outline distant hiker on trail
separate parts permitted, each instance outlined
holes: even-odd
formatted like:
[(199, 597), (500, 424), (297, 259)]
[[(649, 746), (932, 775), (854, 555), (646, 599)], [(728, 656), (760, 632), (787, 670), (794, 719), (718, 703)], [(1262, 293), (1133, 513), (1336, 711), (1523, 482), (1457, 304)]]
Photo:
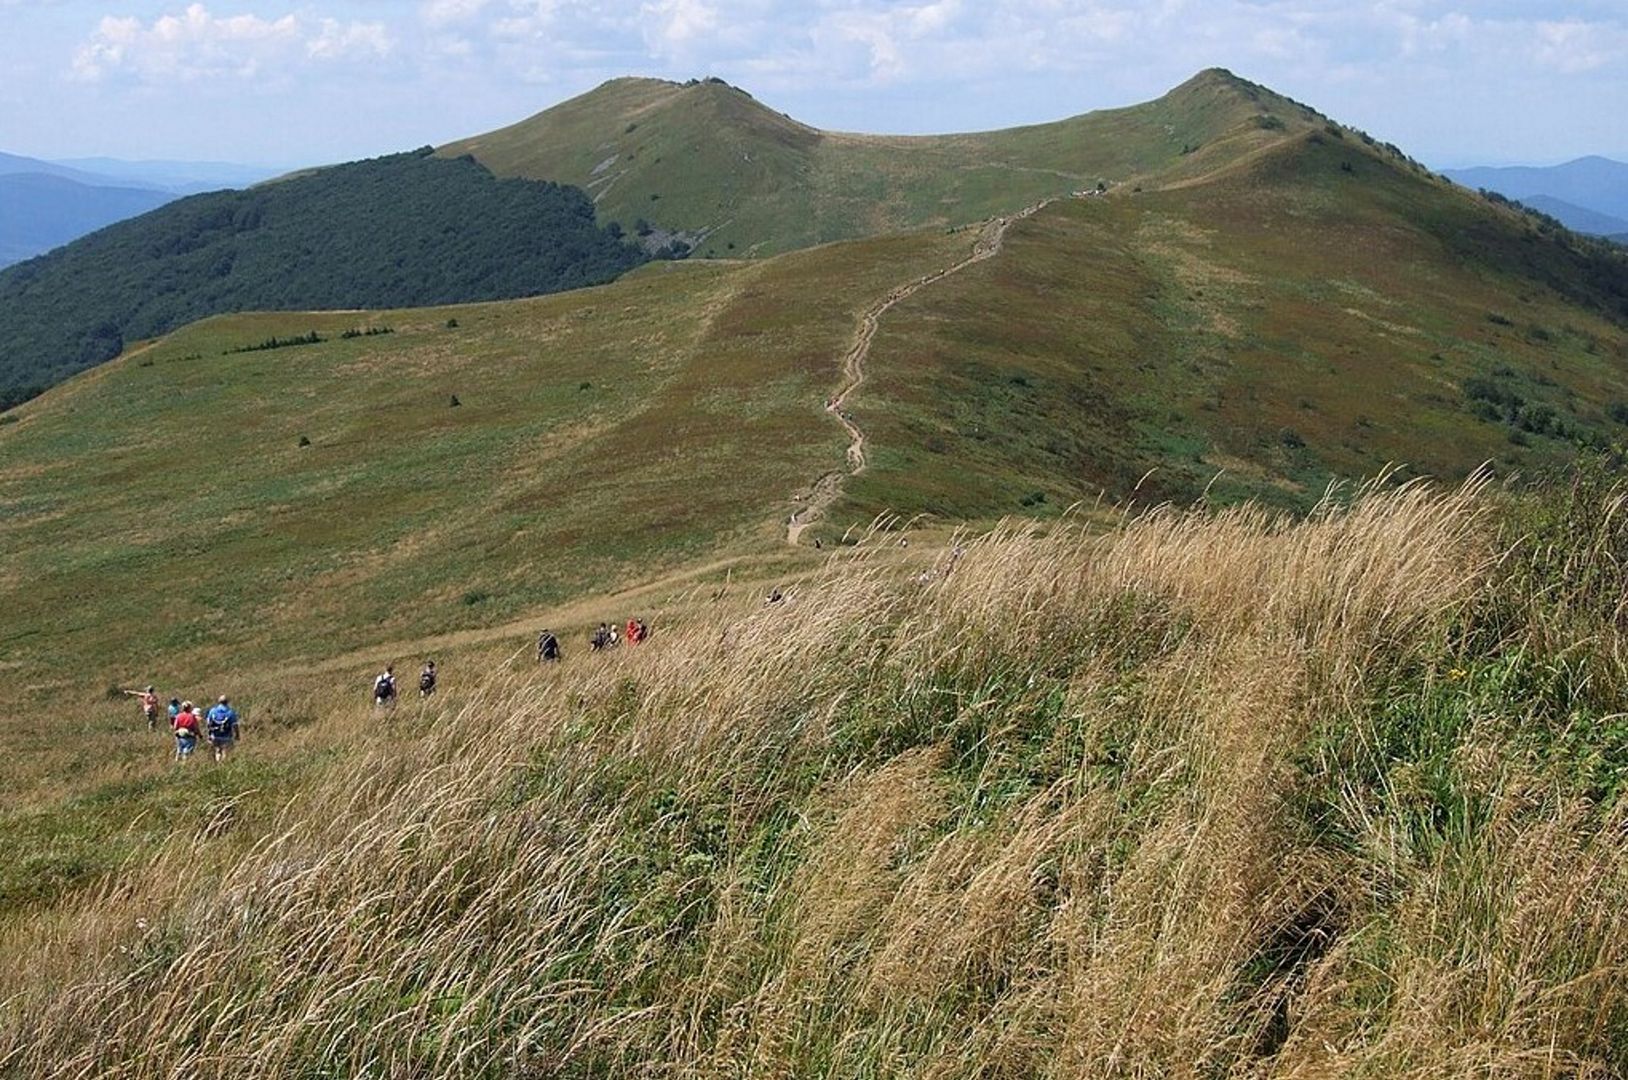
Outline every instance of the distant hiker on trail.
[(634, 620), (638, 635), (638, 641), (641, 643), (648, 640), (650, 632), (647, 624), (642, 618)]
[(149, 731), (156, 731), (159, 701), (153, 685), (147, 685), (144, 690), (123, 690), (124, 695), (137, 697), (143, 715), (146, 720)]
[(435, 693), (437, 677), (436, 665), (433, 659), (429, 659), (422, 670), (419, 679), (419, 689), (421, 698), (426, 698)]
[(182, 709), (182, 703), (178, 697), (172, 697), (169, 702), (168, 707), (168, 717), (172, 725)]
[(773, 605), (782, 603), (784, 599), (784, 594), (779, 586), (775, 586), (764, 600), (765, 605)]
[(613, 624), (608, 627), (608, 635), (606, 645), (607, 648), (616, 648), (620, 643), (620, 639), (617, 627)]
[(388, 708), (393, 706), (396, 696), (396, 687), (393, 672), (393, 666), (387, 665), (384, 671), (375, 679), (372, 690), (374, 705), (380, 708)]
[(544, 629), (540, 634), (537, 645), (537, 659), (539, 663), (546, 662), (556, 662), (560, 660), (561, 654), (559, 642), (556, 636), (548, 629)]
[(227, 695), (221, 695), (206, 716), (208, 737), (213, 751), (213, 758), (216, 763), (222, 762), (238, 737), (238, 713), (231, 707)]
[(590, 637), (590, 644), (593, 651), (602, 651), (609, 644), (611, 637), (608, 625), (602, 622)]
[(183, 703), (175, 702), (177, 710), (172, 720), (172, 730), (176, 741), (175, 755), (177, 763), (183, 763), (189, 759), (195, 749), (201, 734), (199, 719), (191, 701)]
[(643, 625), (640, 620), (630, 617), (626, 623), (624, 637), (628, 645), (636, 647), (643, 639)]

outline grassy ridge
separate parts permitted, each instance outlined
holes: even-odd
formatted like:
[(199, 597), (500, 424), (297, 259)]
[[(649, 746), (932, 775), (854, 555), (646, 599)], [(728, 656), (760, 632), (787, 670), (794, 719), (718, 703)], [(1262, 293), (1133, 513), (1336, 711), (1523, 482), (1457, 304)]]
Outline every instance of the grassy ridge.
[(1248, 497), (1303, 507), (1333, 478), (1361, 475), (1394, 461), (1435, 476), (1462, 477), (1489, 459), (1503, 472), (1532, 471), (1628, 435), (1628, 337), (1619, 311), (1628, 263), (1595, 264), (1595, 251), (1367, 150), (1357, 139), (1320, 133), (1284, 144), (1202, 183), (1059, 203), (1013, 227), (1001, 256), (916, 295), (885, 319), (871, 355), (869, 380), (850, 405), (871, 438), (873, 468), (853, 482), (833, 521), (864, 520), (883, 508), (928, 513), (950, 520), (1059, 509), (1081, 499), (1123, 498), (1139, 483), (1140, 498)]
[(545, 178), (581, 186), (593, 195), (601, 220), (615, 220), (630, 229), (639, 218), (699, 236), (700, 254), (767, 254), (823, 242), (920, 226), (968, 223), (1103, 181), (1128, 183), (1154, 173), (1167, 183), (1203, 173), (1308, 127), (1316, 118), (1310, 111), (1225, 72), (1208, 70), (1154, 102), (1041, 125), (986, 133), (922, 137), (852, 135), (816, 130), (768, 109), (742, 91), (713, 80), (679, 84), (649, 79), (620, 79), (505, 129), (454, 142), (439, 151), (446, 156), (470, 154), (500, 175)]
[[(1200, 1062), (1207, 1075), (1614, 1075), (1628, 1065), (1624, 848), (1616, 797), (1627, 761), (1619, 741), (1573, 738), (1600, 725), (1622, 680), (1620, 628), (1604, 616), (1623, 587), (1613, 493), (1539, 511), (1547, 530), (1515, 560), (1496, 561), (1485, 496), (1408, 489), (1290, 524), (1253, 511), (1143, 517), (1106, 538), (1011, 531), (974, 542), (950, 573), (909, 585), (865, 560), (840, 560), (778, 610), (726, 608), (613, 664), (503, 681), (398, 745), (364, 754), (286, 812), (266, 844), (230, 855), (230, 819), (178, 836), (170, 857), (35, 933), (14, 932), (0, 974), (0, 1066), (35, 1075), (89, 1071), (118, 1076), (276, 1074), (974, 1076), (1180, 1073)], [(472, 752), (490, 717), (502, 716), (503, 753)]]

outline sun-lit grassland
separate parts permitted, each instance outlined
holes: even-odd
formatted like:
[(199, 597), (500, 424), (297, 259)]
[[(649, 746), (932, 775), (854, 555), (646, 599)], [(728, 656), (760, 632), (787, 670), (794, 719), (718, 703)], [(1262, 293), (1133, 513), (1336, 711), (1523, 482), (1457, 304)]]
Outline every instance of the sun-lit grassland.
[(1314, 117), (1304, 108), (1223, 72), (1204, 72), (1156, 101), (1005, 131), (937, 136), (902, 137), (821, 132), (774, 111), (737, 89), (710, 81), (684, 85), (647, 79), (620, 79), (520, 123), (442, 147), (443, 155), (471, 154), (499, 175), (520, 175), (581, 185), (595, 197), (600, 220), (616, 220), (630, 230), (639, 219), (704, 235), (698, 253), (719, 255), (768, 254), (816, 243), (925, 225), (951, 225), (975, 221), (1074, 190), (1156, 175), (1166, 183), (1201, 174), (1308, 127)]
[[(895, 284), (959, 257), (970, 237), (920, 234), (807, 252), (771, 263), (656, 265), (614, 286), (528, 301), (382, 313), (263, 314), (212, 318), (66, 384), (17, 411), (0, 430), (0, 640), (6, 674), (0, 696), (6, 799), (0, 842), (27, 857), (5, 861), (4, 896), (49, 895), (63, 884), (84, 880), (223, 789), (263, 788), (267, 806), (310, 768), (334, 704), (363, 697), (368, 664), (445, 643), (508, 654), (527, 640), (528, 619), (564, 610), (575, 629), (624, 612), (573, 609), (570, 602), (718, 564), (716, 579), (784, 561), (783, 522), (798, 491), (842, 461), (842, 433), (820, 410), (861, 309)], [(169, 774), (162, 741), (136, 730), (130, 698), (110, 699), (107, 687), (151, 683), (198, 698), (233, 691), (254, 731), (284, 730), (288, 738), (247, 752), (230, 777)], [(323, 343), (237, 353), (227, 350), (316, 330)], [(521, 622), (501, 643), (456, 636)], [(344, 331), (372, 326), (392, 333), (342, 339)], [(481, 664), (455, 661), (465, 679)]]
[[(1491, 460), (1500, 472), (1527, 471), (1568, 458), (1584, 443), (1620, 441), (1628, 386), (1628, 333), (1593, 306), (1574, 302), (1531, 272), (1557, 250), (1520, 218), (1491, 212), (1473, 196), (1399, 169), (1341, 140), (1295, 145), (1199, 185), (1061, 202), (1011, 229), (1003, 255), (924, 291), (889, 313), (875, 342), (866, 384), (849, 404), (871, 439), (870, 469), (847, 487), (850, 500), (830, 517), (839, 526), (889, 508), (961, 519), (1058, 510), (1078, 500), (1122, 499), (1146, 473), (1140, 499), (1248, 496), (1303, 507), (1332, 479), (1371, 473), (1389, 463), (1451, 479)], [(1490, 406), (1466, 389), (1478, 380), (1525, 403), (1522, 424), (1486, 416)], [(1570, 290), (1582, 279), (1561, 274), (1554, 279)], [(1546, 407), (1556, 422), (1538, 431)]]
[[(1628, 679), (1618, 619), (1628, 535), (1609, 476), (1589, 472), (1533, 501), (1479, 490), (1389, 490), (1294, 523), (1247, 509), (1154, 514), (1097, 537), (1064, 526), (1037, 538), (1018, 528), (972, 541), (953, 571), (921, 583), (844, 554), (776, 610), (743, 598), (616, 661), (494, 682), (404, 725), (400, 743), (360, 747), (285, 809), (269, 842), (249, 851), (225, 808), (180, 830), (162, 862), (130, 870), (114, 889), (11, 926), (0, 950), (0, 1065), (21, 1075), (864, 1076), (1292, 1075), (1297, 1076), (1613, 1076), (1628, 1068), (1628, 854), (1621, 827), (1628, 749), (1616, 701)], [(467, 738), (496, 716), (505, 734), (497, 753)]]

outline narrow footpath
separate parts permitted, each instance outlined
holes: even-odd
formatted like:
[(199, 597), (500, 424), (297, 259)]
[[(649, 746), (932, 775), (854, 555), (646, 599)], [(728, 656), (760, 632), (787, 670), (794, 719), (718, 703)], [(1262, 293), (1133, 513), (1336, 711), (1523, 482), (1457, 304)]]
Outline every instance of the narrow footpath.
[(846, 403), (864, 382), (866, 362), (882, 316), (896, 305), (929, 286), (1000, 253), (1010, 226), (1036, 213), (1055, 200), (1047, 199), (1011, 215), (992, 219), (985, 224), (969, 255), (954, 264), (894, 288), (862, 314), (856, 336), (841, 361), (842, 382), (825, 406), (847, 432), (850, 441), (846, 453), (846, 471), (827, 472), (811, 485), (806, 501), (787, 521), (787, 543), (798, 544), (805, 529), (820, 518), (841, 494), (844, 479), (863, 473), (867, 465), (867, 439), (846, 408)]

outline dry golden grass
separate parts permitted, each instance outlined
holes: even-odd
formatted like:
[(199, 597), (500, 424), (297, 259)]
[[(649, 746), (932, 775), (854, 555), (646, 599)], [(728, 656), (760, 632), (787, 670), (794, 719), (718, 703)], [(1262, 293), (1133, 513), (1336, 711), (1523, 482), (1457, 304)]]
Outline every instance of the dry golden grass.
[[(866, 544), (773, 607), (741, 603), (604, 662), (502, 676), (337, 768), (244, 854), (216, 852), (231, 806), (151, 864), (8, 933), (0, 969), (0, 1071), (29, 1076), (1543, 1076), (1618, 1075), (1628, 1059), (1628, 847), (1622, 811), (1564, 787), (1497, 720), (1498, 699), (1460, 694), (1479, 677), (1442, 674), (1453, 635), (1482, 605), (1495, 562), (1483, 492), (1473, 483), (1456, 492), (1374, 487), (1296, 523), (1251, 510), (1150, 513), (1103, 537), (1065, 525), (1041, 534), (1014, 526), (970, 543), (951, 571), (904, 576)], [(1395, 702), (1412, 702), (1421, 733), (1461, 704), (1465, 726), (1440, 755), (1382, 751)]]

